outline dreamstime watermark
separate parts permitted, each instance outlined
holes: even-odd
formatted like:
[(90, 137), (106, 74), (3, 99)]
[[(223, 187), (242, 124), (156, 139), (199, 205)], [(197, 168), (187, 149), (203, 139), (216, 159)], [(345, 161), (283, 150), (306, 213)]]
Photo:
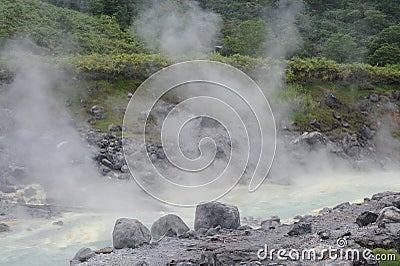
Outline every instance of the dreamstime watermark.
[[(243, 72), (229, 65), (212, 61), (196, 60), (176, 64), (163, 69), (151, 76), (136, 90), (127, 107), (124, 118), (123, 137), (123, 145), (126, 162), (132, 175), (140, 187), (153, 197), (163, 202), (179, 206), (194, 206), (200, 202), (213, 201), (228, 193), (239, 181), (244, 176), (248, 177), (248, 189), (251, 193), (259, 188), (267, 176), (274, 158), (276, 147), (276, 130), (274, 116), (265, 95), (254, 81)], [(211, 119), (211, 134), (197, 134), (193, 130), (200, 122)], [(191, 146), (195, 142), (198, 147)], [(215, 131), (218, 126), (221, 131)]]
[(363, 249), (363, 250), (347, 247), (347, 240), (343, 238), (339, 238), (337, 241), (337, 247), (316, 248), (306, 249), (269, 249), (268, 245), (265, 246), (257, 251), (257, 256), (259, 260), (267, 260), (274, 261), (272, 260), (283, 261), (314, 261), (331, 260), (360, 261), (360, 260), (372, 262), (385, 261), (396, 261), (396, 255), (391, 253), (387, 254), (375, 254), (369, 249)]

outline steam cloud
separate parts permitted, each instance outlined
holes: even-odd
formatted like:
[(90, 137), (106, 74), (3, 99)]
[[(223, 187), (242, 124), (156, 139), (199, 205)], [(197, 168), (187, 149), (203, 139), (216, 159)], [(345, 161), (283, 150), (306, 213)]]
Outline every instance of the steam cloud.
[(169, 1), (153, 0), (151, 7), (143, 12), (135, 23), (134, 27), (134, 31), (141, 36), (147, 45), (152, 49), (173, 57), (179, 57), (187, 55), (202, 55), (212, 51), (221, 27), (222, 20), (217, 14), (203, 10), (197, 2), (187, 1)]

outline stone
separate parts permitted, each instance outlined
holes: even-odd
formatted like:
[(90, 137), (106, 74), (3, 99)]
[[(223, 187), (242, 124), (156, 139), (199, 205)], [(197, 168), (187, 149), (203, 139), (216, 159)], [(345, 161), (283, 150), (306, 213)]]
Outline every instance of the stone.
[(220, 232), (215, 228), (209, 228), (206, 233), (205, 235), (208, 236), (214, 236), (218, 234)]
[(52, 223), (53, 225), (62, 226), (64, 225), (63, 221), (60, 220)]
[(128, 98), (132, 98), (133, 96), (133, 95), (130, 91), (127, 95)]
[(334, 95), (330, 92), (325, 95), (325, 101), (327, 105), (331, 108), (336, 109), (341, 107), (342, 105), (341, 101)]
[(299, 137), (298, 137), (291, 141), (291, 144), (298, 144), (298, 143), (302, 144), (306, 144), (312, 147), (315, 147), (325, 145), (328, 143), (328, 139), (321, 133), (316, 131), (314, 132), (305, 132)]
[(341, 119), (341, 117), (335, 110), (332, 114), (334, 118), (340, 121)]
[(275, 229), (281, 225), (280, 220), (280, 218), (276, 216), (274, 216), (269, 219), (265, 220), (261, 222), (261, 228), (264, 230)]
[(210, 228), (216, 228), (219, 224), (222, 228), (229, 229), (237, 229), (240, 225), (240, 215), (237, 207), (232, 205), (225, 204), (218, 202), (210, 202), (197, 205), (195, 214), (195, 218), (194, 227), (196, 231), (201, 228), (209, 229)]
[(331, 234), (328, 230), (324, 230), (319, 232), (318, 231), (318, 235), (322, 238), (320, 239), (326, 240), (330, 238)]
[(374, 93), (372, 93), (371, 95), (370, 93), (369, 100), (372, 102), (379, 102), (380, 99), (378, 94)]
[(107, 254), (112, 253), (114, 249), (111, 247), (104, 247), (106, 248), (102, 248), (100, 249), (95, 251), (96, 254)]
[(320, 127), (321, 129), (321, 125), (320, 121), (316, 120), (318, 119), (313, 119), (310, 123), (310, 125), (319, 129)]
[(358, 140), (356, 135), (354, 134), (355, 135), (346, 134), (342, 141), (342, 148), (345, 154), (346, 154), (352, 157), (357, 157), (360, 153), (361, 149), (361, 145)]
[(183, 221), (179, 216), (172, 214), (168, 214), (164, 216), (155, 221), (151, 227), (151, 234), (153, 238), (154, 242), (160, 239), (170, 230), (178, 237), (185, 233), (189, 231), (190, 229)]
[(76, 254), (73, 259), (81, 262), (84, 262), (91, 258), (95, 256), (95, 253), (89, 248), (81, 248)]
[(296, 236), (308, 234), (312, 233), (312, 230), (311, 223), (302, 223), (298, 222), (300, 223), (295, 223), (292, 228), (287, 234), (290, 236)]
[(120, 170), (122, 171), (120, 172), (127, 173), (129, 172), (129, 169), (127, 165), (123, 165)]
[(104, 117), (105, 112), (105, 108), (99, 105), (95, 105), (90, 109), (90, 113), (98, 119), (103, 119)]
[(342, 209), (350, 207), (350, 202), (345, 202), (343, 203), (342, 203), (333, 207), (333, 210)]
[(365, 140), (369, 140), (373, 139), (373, 138), (375, 134), (375, 132), (368, 127), (369, 126), (363, 125), (360, 128), (359, 132), (360, 132), (361, 137), (365, 139)]
[(0, 232), (6, 232), (10, 231), (10, 227), (6, 224), (4, 223), (0, 223)]
[(393, 91), (392, 96), (394, 100), (399, 101), (400, 99), (400, 90), (395, 90), (397, 91)]
[(367, 112), (369, 109), (369, 103), (367, 102), (362, 102), (359, 106), (359, 110), (365, 112)]
[(115, 249), (130, 248), (136, 248), (145, 244), (149, 244), (151, 239), (151, 234), (148, 228), (139, 221), (135, 219), (124, 218), (120, 218), (116, 221), (112, 235), (113, 237), (113, 245)]
[(107, 159), (102, 159), (101, 162), (103, 165), (111, 169), (113, 169), (113, 165), (112, 162)]
[(356, 222), (360, 227), (369, 225), (370, 224), (376, 222), (377, 218), (378, 218), (378, 214), (368, 211), (362, 213), (356, 218)]
[(114, 132), (118, 132), (122, 131), (122, 126), (120, 125), (111, 124), (108, 126), (108, 130)]
[(386, 207), (381, 210), (378, 217), (376, 221), (378, 223), (400, 223), (400, 209), (393, 206), (388, 206), (390, 207)]

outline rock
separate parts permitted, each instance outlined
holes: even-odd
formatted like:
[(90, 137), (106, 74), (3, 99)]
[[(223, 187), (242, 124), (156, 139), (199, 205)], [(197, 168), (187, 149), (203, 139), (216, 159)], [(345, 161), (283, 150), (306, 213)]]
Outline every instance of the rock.
[(223, 228), (228, 229), (237, 229), (240, 225), (240, 215), (237, 207), (232, 205), (225, 204), (218, 202), (210, 202), (197, 205), (195, 214), (195, 218), (194, 227), (196, 231), (201, 228), (207, 228), (205, 229), (214, 228), (219, 225)]
[(77, 260), (81, 262), (84, 262), (91, 258), (95, 256), (95, 253), (89, 248), (81, 248), (76, 254), (74, 257), (74, 260)]
[(111, 247), (104, 247), (106, 248), (102, 248), (100, 249), (95, 251), (96, 254), (108, 254), (113, 252), (113, 248)]
[(62, 226), (64, 225), (63, 221), (60, 220), (52, 223), (53, 225)]
[(186, 232), (179, 237), (183, 238), (187, 238), (196, 237), (196, 231), (192, 230), (190, 230)]
[(122, 131), (122, 125), (119, 125), (111, 124), (108, 126), (108, 130), (114, 132), (118, 132)]
[(280, 220), (280, 218), (276, 216), (274, 216), (270, 218), (270, 219), (262, 221), (261, 224), (261, 228), (264, 230), (275, 229), (281, 225)]
[(236, 229), (239, 230), (243, 231), (248, 230), (253, 230), (253, 228), (251, 226), (247, 225), (244, 225), (240, 226)]
[(327, 105), (331, 108), (336, 109), (341, 107), (342, 105), (341, 101), (335, 96), (330, 92), (325, 95), (325, 101)]
[(220, 232), (215, 228), (209, 228), (206, 233), (205, 235), (208, 236), (214, 236), (218, 234)]
[(90, 109), (90, 113), (98, 119), (104, 119), (105, 109), (105, 108), (99, 105), (95, 105)]
[(148, 228), (144, 226), (141, 222), (135, 219), (121, 218), (116, 221), (112, 235), (113, 237), (113, 245), (115, 249), (130, 248), (135, 248), (140, 246), (146, 244), (150, 243), (151, 238), (151, 234)]
[(377, 218), (376, 222), (379, 223), (400, 223), (400, 209), (397, 208), (393, 206), (389, 206), (391, 207), (386, 207), (381, 210), (378, 217)]
[(0, 232), (5, 232), (10, 231), (10, 227), (8, 225), (4, 223), (0, 223)]
[(334, 207), (333, 206), (333, 210), (342, 209), (348, 208), (350, 205), (350, 203), (349, 202), (346, 202), (342, 203)]
[(367, 112), (369, 109), (369, 103), (367, 102), (362, 102), (359, 106), (359, 110), (365, 112)]
[(361, 146), (361, 145), (358, 141), (357, 136), (355, 135), (346, 134), (342, 141), (342, 146), (344, 153), (352, 157), (356, 157), (360, 154)]
[(122, 171), (120, 172), (127, 173), (129, 172), (129, 169), (127, 165), (123, 165), (120, 170)]
[(111, 169), (112, 169), (114, 168), (112, 162), (107, 159), (102, 159), (101, 162), (103, 165)]
[(317, 128), (321, 128), (321, 124), (320, 121), (316, 120), (318, 119), (313, 119), (310, 123), (310, 125), (316, 127)]
[(316, 147), (326, 145), (328, 142), (328, 140), (322, 133), (318, 132), (304, 132), (301, 136), (291, 141), (292, 144), (297, 144), (299, 143), (306, 144), (312, 147)]
[(400, 99), (400, 91), (398, 90), (394, 91), (393, 90), (392, 96), (394, 100), (399, 101)]
[(326, 230), (318, 232), (318, 235), (322, 238), (320, 239), (326, 240), (330, 238), (331, 234), (328, 230)]
[(348, 128), (351, 126), (346, 122), (343, 122), (342, 125), (343, 127)]
[(376, 222), (377, 218), (378, 218), (378, 214), (369, 211), (365, 211), (367, 212), (364, 212), (357, 217), (356, 222), (360, 227), (368, 225), (372, 223)]
[(341, 117), (335, 110), (332, 114), (334, 118), (340, 121), (341, 119)]
[(311, 223), (304, 223), (298, 222), (300, 223), (295, 223), (292, 228), (287, 234), (290, 236), (296, 236), (308, 234), (312, 233), (312, 230)]
[(163, 237), (169, 230), (172, 230), (176, 236), (180, 236), (185, 233), (189, 231), (190, 229), (183, 221), (179, 216), (173, 214), (169, 214), (159, 218), (159, 219), (154, 222), (151, 228), (151, 234), (153, 238), (154, 241), (156, 241)]
[(369, 140), (373, 139), (373, 138), (375, 134), (376, 133), (367, 126), (366, 125), (362, 125), (359, 131), (361, 135), (361, 137), (365, 139), (365, 140)]
[(370, 93), (369, 100), (372, 102), (379, 102), (380, 99), (378, 94), (374, 93), (372, 93), (371, 95)]
[(128, 98), (132, 98), (133, 96), (133, 95), (130, 91), (127, 95)]

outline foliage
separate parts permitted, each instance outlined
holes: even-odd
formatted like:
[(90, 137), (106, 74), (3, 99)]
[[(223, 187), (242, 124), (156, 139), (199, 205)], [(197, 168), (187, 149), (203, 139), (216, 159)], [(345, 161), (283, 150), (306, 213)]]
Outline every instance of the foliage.
[(49, 53), (56, 54), (62, 54), (73, 53), (82, 54), (99, 53), (103, 54), (116, 53), (127, 53), (140, 52), (144, 51), (144, 45), (135, 40), (131, 33), (125, 30), (121, 30), (115, 18), (107, 16), (93, 17), (76, 11), (59, 8), (49, 4), (36, 0), (5, 0), (0, 2), (0, 39), (4, 39), (21, 36), (30, 38), (38, 45), (46, 49)]
[(228, 55), (237, 54), (253, 56), (258, 57), (263, 56), (266, 50), (268, 43), (269, 35), (271, 35), (270, 31), (264, 20), (258, 19), (260, 20), (247, 20), (241, 23), (235, 28), (233, 30), (230, 36), (227, 37), (224, 43), (222, 53)]
[(369, 63), (374, 65), (378, 65), (383, 66), (387, 64), (395, 64), (400, 62), (400, 23), (399, 25), (395, 25), (385, 29), (375, 36), (373, 40), (369, 45), (368, 58)]
[(124, 54), (110, 55), (93, 54), (89, 55), (84, 55), (60, 60), (64, 65), (74, 69), (78, 73), (89, 79), (113, 79), (119, 76), (131, 79), (145, 79), (157, 71), (171, 64), (171, 62), (166, 58), (157, 54), (150, 55), (144, 54)]
[(334, 60), (340, 63), (347, 63), (356, 61), (358, 56), (356, 52), (357, 48), (357, 45), (353, 37), (346, 34), (333, 34), (326, 42), (324, 48), (323, 54), (326, 58)]

